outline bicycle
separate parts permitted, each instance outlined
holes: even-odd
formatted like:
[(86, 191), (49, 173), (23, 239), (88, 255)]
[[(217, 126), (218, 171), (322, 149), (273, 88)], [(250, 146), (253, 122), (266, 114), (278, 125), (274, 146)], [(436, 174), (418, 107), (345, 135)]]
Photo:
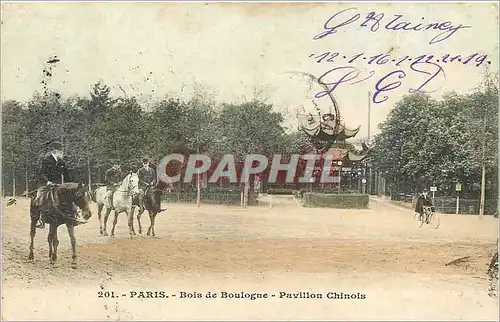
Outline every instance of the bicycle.
[(421, 214), (415, 213), (414, 218), (418, 216), (419, 228), (421, 228), (424, 224), (431, 225), (432, 229), (436, 229), (439, 227), (440, 223), (440, 219), (438, 215), (433, 211), (433, 207), (429, 206), (423, 206), (423, 214)]

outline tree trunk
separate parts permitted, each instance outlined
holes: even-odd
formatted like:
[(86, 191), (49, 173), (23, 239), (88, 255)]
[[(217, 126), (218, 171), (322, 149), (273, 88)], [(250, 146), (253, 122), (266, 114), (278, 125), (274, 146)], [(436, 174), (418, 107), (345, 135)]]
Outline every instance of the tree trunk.
[(28, 172), (28, 165), (26, 165), (25, 172), (25, 191), (28, 192), (29, 190)]
[(12, 192), (12, 196), (15, 197), (16, 195), (16, 172), (14, 167), (13, 172), (12, 189), (13, 189)]
[(484, 214), (485, 198), (485, 173), (486, 171), (484, 161), (483, 162), (482, 168), (481, 183), (481, 190), (480, 201), (479, 214), (479, 218), (482, 219)]
[(88, 187), (91, 192), (92, 190), (92, 177), (91, 172), (90, 159), (91, 158), (87, 157), (87, 161), (88, 175)]

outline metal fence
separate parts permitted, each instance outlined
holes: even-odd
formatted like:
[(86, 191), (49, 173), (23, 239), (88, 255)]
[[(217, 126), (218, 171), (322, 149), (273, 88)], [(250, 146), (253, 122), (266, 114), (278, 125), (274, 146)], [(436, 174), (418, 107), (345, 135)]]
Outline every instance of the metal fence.
[[(480, 203), (480, 199), (462, 199), (460, 198), (458, 202), (458, 214), (473, 215), (479, 214)], [(443, 213), (449, 214), (453, 214), (457, 212), (457, 198), (434, 198), (434, 204), (437, 211)], [(485, 200), (484, 209), (484, 214), (488, 215), (492, 215), (496, 212), (497, 208), (497, 200), (493, 200)]]
[[(453, 214), (457, 213), (457, 197), (436, 197), (433, 202), (437, 212), (448, 214)], [(479, 213), (480, 199), (459, 198), (458, 209), (458, 214), (472, 215), (476, 215)], [(391, 201), (398, 201), (411, 204), (414, 208), (418, 197), (412, 194), (399, 193), (397, 194), (391, 194)], [(487, 215), (494, 215), (497, 210), (498, 199), (485, 199), (484, 213)]]
[[(441, 197), (434, 199), (433, 203), (437, 212), (448, 214), (457, 214), (457, 198), (449, 198)], [(464, 199), (460, 198), (458, 204), (458, 214), (467, 215), (475, 215), (479, 214), (480, 199)], [(484, 214), (487, 215), (494, 215), (497, 210), (497, 200), (493, 199), (485, 199)], [(410, 199), (407, 195), (403, 198), (399, 198), (395, 201), (401, 201), (410, 204), (414, 208), (416, 204), (417, 197), (413, 196)], [(394, 198), (391, 200), (395, 200)]]
[[(243, 201), (243, 192), (238, 190), (232, 191), (209, 191), (202, 189), (200, 193), (200, 204), (209, 204), (230, 205), (241, 206)], [(166, 192), (162, 194), (162, 200), (168, 203), (197, 203), (197, 191), (173, 191), (171, 192)], [(250, 190), (247, 203), (250, 206), (259, 204), (258, 199), (258, 195)]]

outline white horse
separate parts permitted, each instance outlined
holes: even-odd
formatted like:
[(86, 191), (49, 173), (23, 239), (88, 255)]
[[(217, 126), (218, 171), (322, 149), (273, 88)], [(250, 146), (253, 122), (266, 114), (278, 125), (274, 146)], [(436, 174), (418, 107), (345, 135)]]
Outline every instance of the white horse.
[[(107, 191), (107, 187), (103, 186), (96, 189), (94, 194), (95, 196), (95, 201), (98, 206), (98, 216), (100, 223), (100, 233), (105, 236), (107, 236), (107, 223), (109, 215), (112, 209), (114, 209), (114, 217), (113, 226), (111, 232), (111, 237), (114, 237), (115, 227), (117, 223), (118, 214), (124, 212), (127, 214), (130, 238), (131, 237), (136, 234), (133, 225), (133, 214), (132, 210), (133, 206), (133, 198), (138, 192), (138, 181), (139, 181), (137, 173), (130, 172), (121, 183), (119, 188), (113, 194), (113, 205), (110, 205)], [(103, 228), (101, 217), (101, 211), (105, 205), (107, 209), (104, 218), (104, 226)]]

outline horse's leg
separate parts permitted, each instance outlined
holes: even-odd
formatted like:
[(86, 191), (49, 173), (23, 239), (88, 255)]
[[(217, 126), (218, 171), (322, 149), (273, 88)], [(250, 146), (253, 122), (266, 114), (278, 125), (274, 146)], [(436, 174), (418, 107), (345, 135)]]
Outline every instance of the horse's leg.
[(101, 213), (104, 206), (104, 204), (98, 204), (98, 217), (100, 225), (100, 234), (103, 235), (103, 228), (102, 221), (102, 217)]
[(115, 208), (114, 215), (114, 219), (111, 233), (111, 237), (115, 237), (115, 228), (117, 223), (118, 217), (118, 212)]
[(51, 225), (51, 230), (53, 226), (53, 241), (52, 239), (53, 244), (53, 252), (52, 257), (54, 262), (58, 261), (57, 260), (57, 251), (59, 243), (57, 232), (58, 228), (58, 224), (55, 223)]
[(107, 224), (109, 216), (111, 212), (111, 208), (106, 207), (106, 213), (104, 217), (104, 225), (103, 234), (104, 236), (108, 236), (107, 229)]
[(71, 266), (74, 270), (75, 269), (77, 268), (77, 264), (76, 245), (76, 239), (73, 225), (66, 224), (72, 248), (72, 261)]
[(150, 222), (150, 228), (149, 226), (147, 234), (149, 237), (150, 233), (154, 238), (155, 234), (155, 227), (154, 229), (155, 222), (156, 212), (149, 212)]
[(36, 233), (36, 227), (39, 219), (31, 217), (30, 237), (30, 238), (31, 238), (31, 240), (29, 250), (30, 250), (28, 259), (30, 260), (34, 260), (34, 241)]
[[(141, 236), (142, 233), (142, 230), (141, 217), (144, 211), (139, 210), (137, 216), (138, 228), (138, 232)], [(133, 208), (132, 212), (136, 209), (134, 208)]]
[(136, 235), (133, 225), (133, 211), (131, 210), (127, 210), (126, 212), (128, 221), (129, 231), (130, 238), (132, 238), (132, 236)]
[(48, 239), (49, 249), (49, 259), (52, 264), (53, 264), (53, 246), (54, 234), (53, 229), (54, 225), (55, 224), (51, 223), (49, 225), (49, 231), (47, 241)]
[(34, 241), (36, 233), (36, 227), (38, 223), (38, 221), (41, 215), (37, 208), (33, 204), (34, 202), (32, 198), (30, 205), (30, 217), (31, 221), (30, 232), (30, 245), (29, 250), (30, 250), (28, 258), (30, 260), (34, 260)]

